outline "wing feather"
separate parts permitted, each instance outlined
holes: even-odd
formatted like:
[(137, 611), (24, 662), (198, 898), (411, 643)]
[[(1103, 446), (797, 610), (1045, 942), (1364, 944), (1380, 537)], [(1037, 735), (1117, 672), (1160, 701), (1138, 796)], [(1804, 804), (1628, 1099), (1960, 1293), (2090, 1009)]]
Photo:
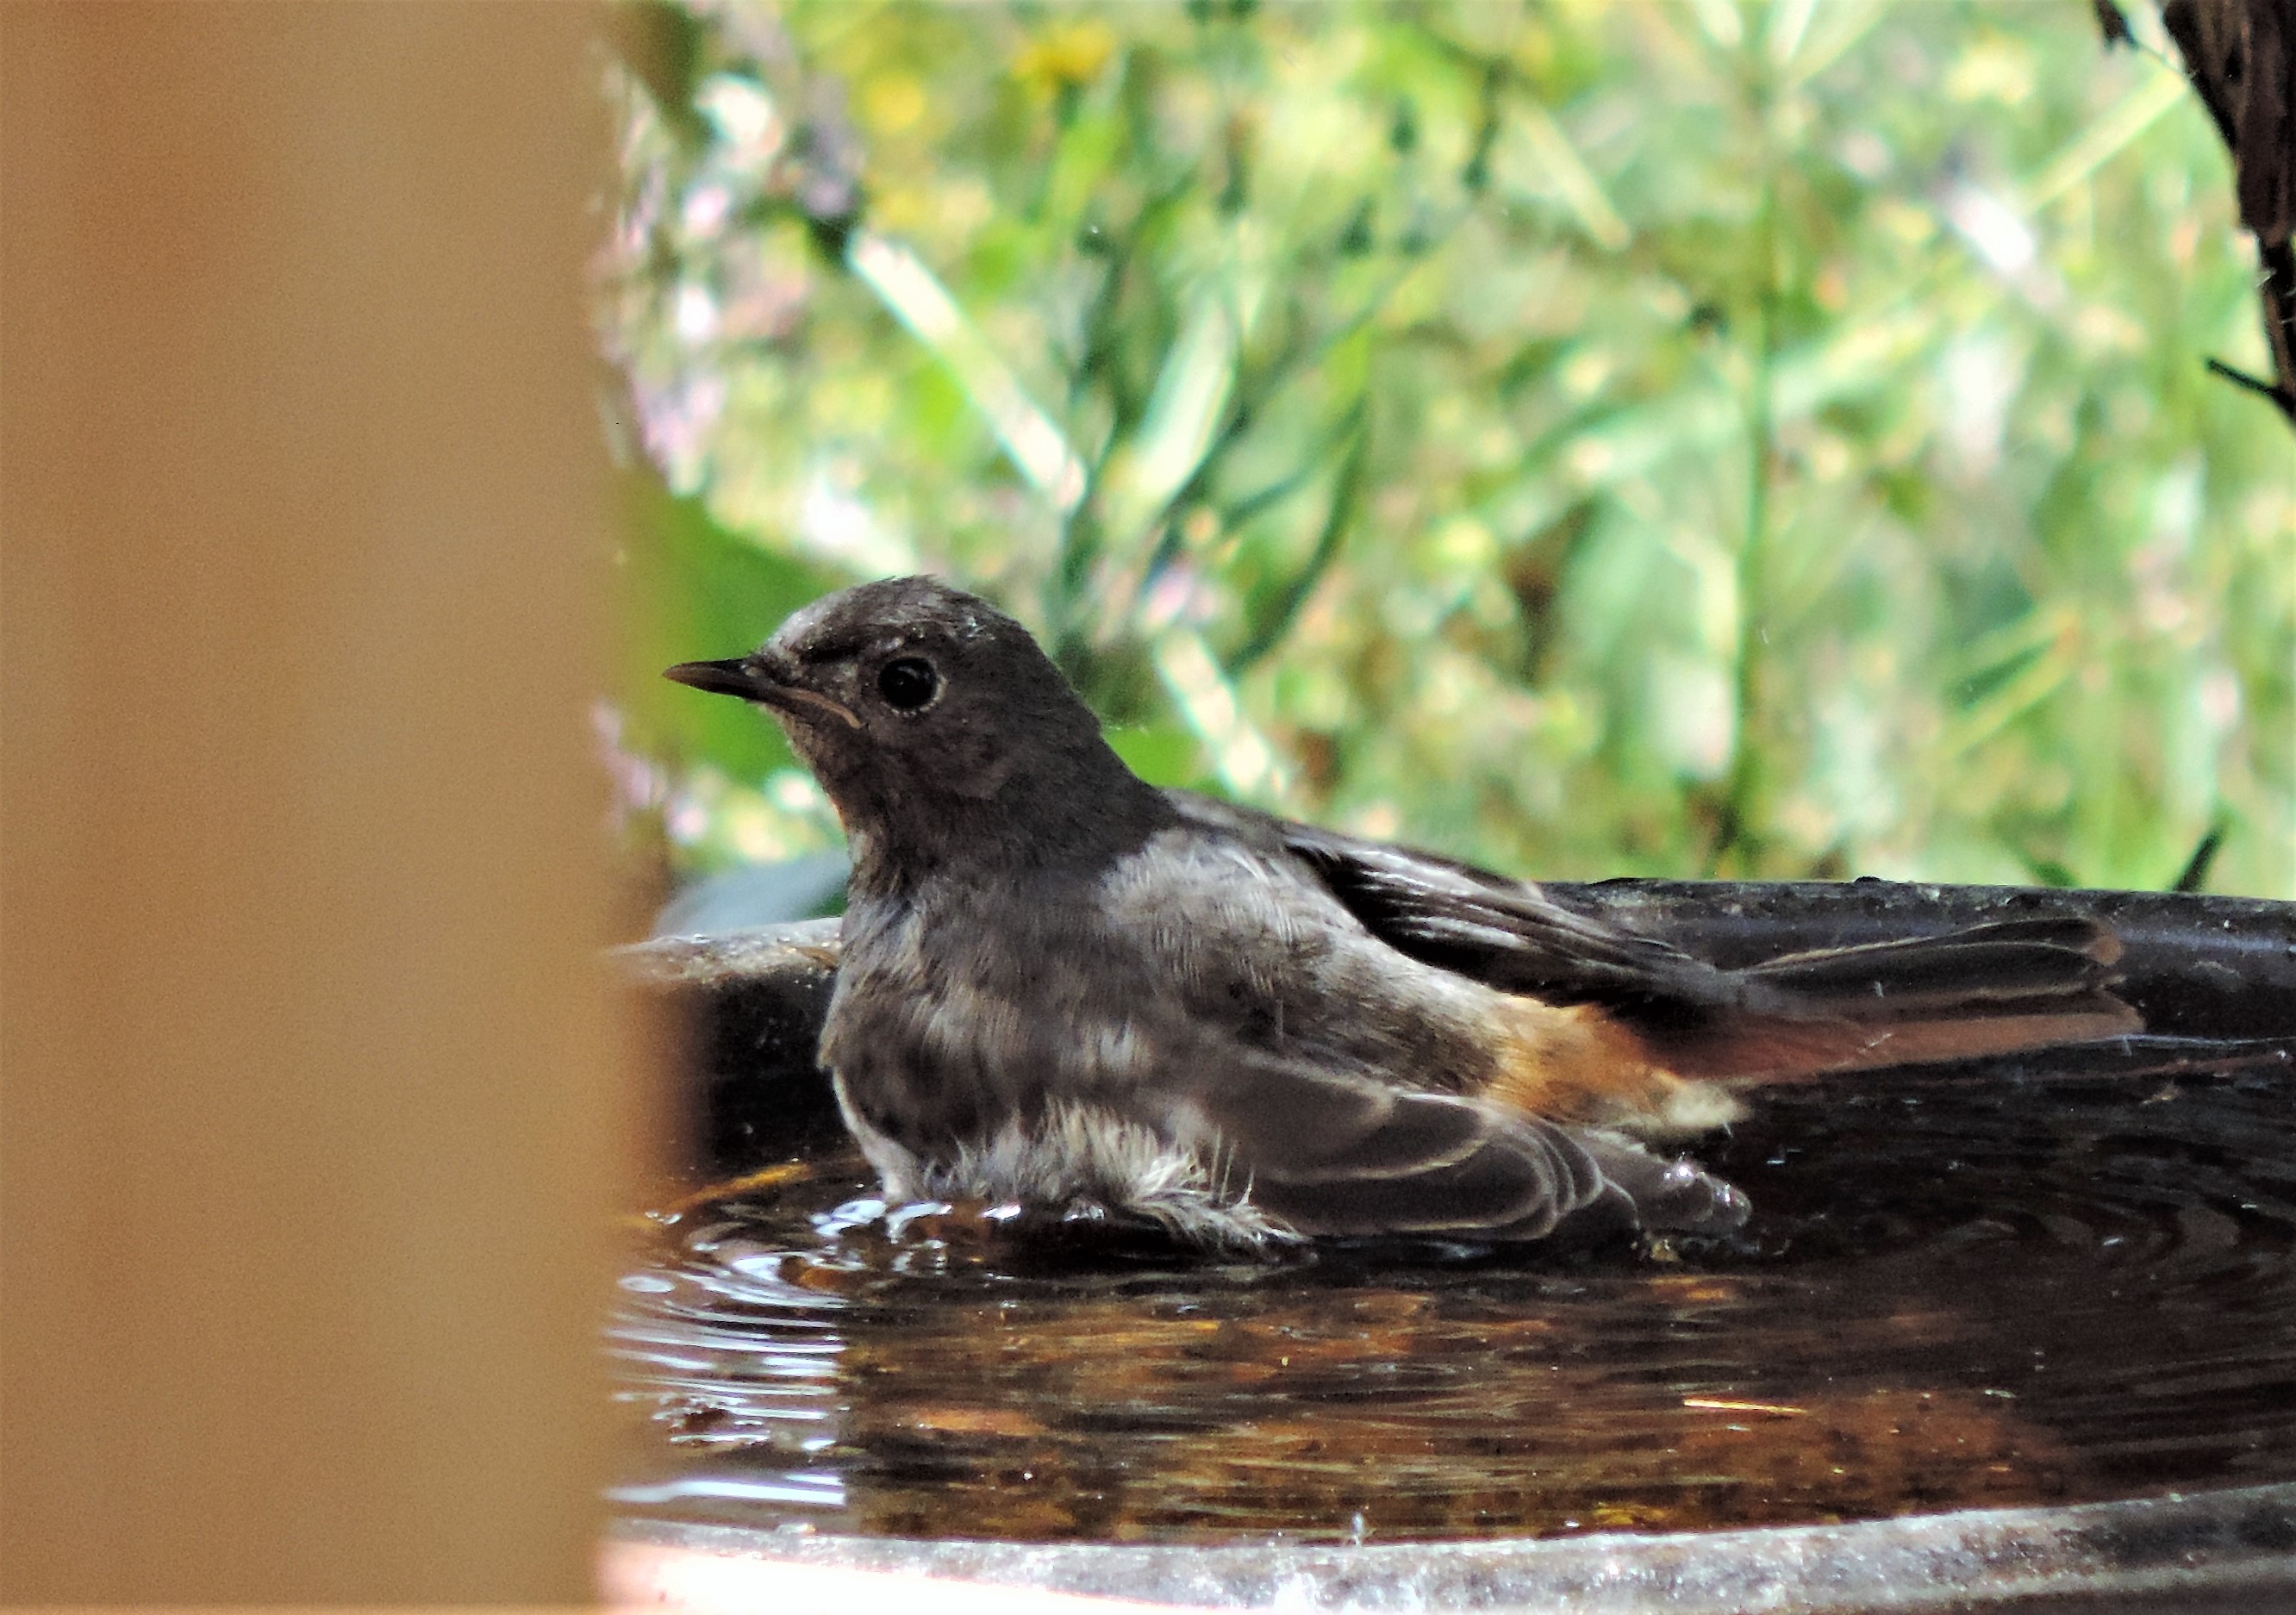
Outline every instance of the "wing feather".
[(1578, 1130), (1486, 1102), (1391, 1086), (1369, 1079), (1267, 1059), (1201, 1086), (1192, 1100), (1219, 1157), (1248, 1178), (1250, 1201), (1306, 1234), (1340, 1235), (1402, 1234), (1541, 1238), (1561, 1227), (1734, 1227), (1745, 1215), (1743, 1197), (1688, 1163), (1662, 1161), (1616, 1135)]
[(1728, 971), (1654, 939), (1562, 906), (1534, 883), (1514, 881), (1451, 860), (1278, 821), (1285, 842), (1371, 933), (1407, 955), (1546, 1003), (1593, 1004), (1611, 1012), (1670, 1056), (1688, 1050), (1703, 1074), (1727, 1076), (1788, 1074), (1943, 1058), (2111, 1037), (2141, 1029), (2143, 1020), (2112, 992), (2120, 943), (2111, 929), (2088, 915), (2041, 916), (1979, 924), (1945, 934), (1799, 953)]

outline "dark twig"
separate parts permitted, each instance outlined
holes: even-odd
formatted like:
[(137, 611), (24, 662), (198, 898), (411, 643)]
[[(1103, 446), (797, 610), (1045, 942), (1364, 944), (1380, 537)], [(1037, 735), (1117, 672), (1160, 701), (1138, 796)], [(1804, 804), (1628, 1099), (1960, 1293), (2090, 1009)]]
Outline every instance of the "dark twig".
[(2207, 369), (2213, 374), (2269, 400), (2296, 424), (2296, 397), (2292, 397), (2288, 390), (2270, 381), (2248, 373), (2211, 357), (2204, 361)]
[(2204, 890), (2210, 870), (2226, 838), (2227, 826), (2221, 819), (2211, 825), (2197, 845), (2170, 889), (2179, 893), (2197, 893)]

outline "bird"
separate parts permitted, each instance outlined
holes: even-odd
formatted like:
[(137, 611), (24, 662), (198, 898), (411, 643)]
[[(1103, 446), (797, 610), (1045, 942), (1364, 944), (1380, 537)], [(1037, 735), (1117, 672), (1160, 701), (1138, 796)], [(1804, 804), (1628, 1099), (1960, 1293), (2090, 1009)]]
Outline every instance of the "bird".
[(1411, 1238), (1486, 1245), (1547, 1240), (1733, 1233), (1749, 1217), (1747, 1196), (1675, 1148), (1740, 1117), (1750, 1087), (2107, 1037), (2141, 1029), (2141, 1019), (2112, 991), (2118, 939), (2091, 918), (2024, 918), (1726, 968), (1476, 865), (1145, 783), (1112, 751), (1094, 713), (1022, 624), (986, 600), (927, 576), (861, 583), (801, 607), (752, 653), (668, 668), (671, 681), (750, 702), (777, 719), (841, 819), (852, 859), (840, 964), (817, 1049), (845, 1122), (892, 1202), (972, 1202), (1139, 1227), (1207, 1252), (1266, 1256), (1314, 1239)]

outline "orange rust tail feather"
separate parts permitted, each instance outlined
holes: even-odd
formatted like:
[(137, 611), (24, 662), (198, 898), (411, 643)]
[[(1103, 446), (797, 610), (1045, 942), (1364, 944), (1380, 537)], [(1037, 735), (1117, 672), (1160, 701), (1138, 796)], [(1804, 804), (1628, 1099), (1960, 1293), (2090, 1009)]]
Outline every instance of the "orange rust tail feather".
[(1686, 1078), (1736, 1084), (1793, 1082), (1840, 1072), (1982, 1057), (2140, 1032), (2143, 1018), (2110, 991), (2122, 945), (2114, 931), (2093, 921), (2044, 918), (1995, 922), (1949, 934), (1781, 956), (1739, 972), (1741, 980), (1773, 995), (1767, 1003), (1751, 992), (1744, 1008), (1692, 1021), (1637, 1027), (1660, 1065)]
[(2142, 1016), (2110, 991), (2120, 939), (2094, 922), (2002, 922), (1944, 936), (1792, 955), (1730, 974), (1741, 986), (1741, 1001), (1675, 1014), (1636, 1015), (1621, 1008), (1549, 1005), (1517, 997), (1506, 1016), (1508, 1038), (1488, 1096), (1531, 1113), (1660, 1136), (1683, 1136), (1729, 1121), (1741, 1111), (1733, 1090), (1899, 1066), (1981, 1058), (2141, 1032)]
[(1746, 1086), (1802, 1082), (1832, 1075), (1905, 1065), (1971, 1059), (2112, 1037), (2143, 1030), (2138, 1013), (2105, 993), (2029, 1012), (1948, 1015), (1929, 1020), (1867, 1021), (1758, 1016), (1675, 1038), (1643, 1035), (1657, 1064), (1685, 1078)]

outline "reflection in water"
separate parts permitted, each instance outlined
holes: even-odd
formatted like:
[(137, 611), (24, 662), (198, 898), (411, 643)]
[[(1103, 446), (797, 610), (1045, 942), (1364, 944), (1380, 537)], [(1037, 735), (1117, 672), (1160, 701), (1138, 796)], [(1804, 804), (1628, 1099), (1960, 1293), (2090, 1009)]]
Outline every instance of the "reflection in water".
[(2296, 1083), (2270, 1072), (2189, 1078), (2162, 1087), (2019, 1080), (1964, 1086), (1885, 1077), (1784, 1095), (1702, 1156), (1751, 1192), (1758, 1214), (1743, 1238), (1726, 1244), (1563, 1256), (1390, 1246), (1329, 1247), (1279, 1267), (1212, 1266), (1162, 1248), (1119, 1248), (943, 1209), (885, 1210), (849, 1157), (670, 1218), (629, 1275), (611, 1340), (634, 1431), (619, 1504), (630, 1516), (909, 1536), (1185, 1540), (1428, 1538), (1822, 1521), (1961, 1506), (2079, 1501), (2296, 1476)]

